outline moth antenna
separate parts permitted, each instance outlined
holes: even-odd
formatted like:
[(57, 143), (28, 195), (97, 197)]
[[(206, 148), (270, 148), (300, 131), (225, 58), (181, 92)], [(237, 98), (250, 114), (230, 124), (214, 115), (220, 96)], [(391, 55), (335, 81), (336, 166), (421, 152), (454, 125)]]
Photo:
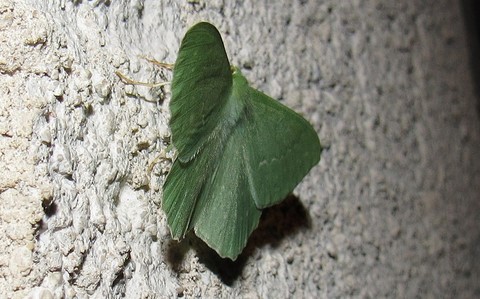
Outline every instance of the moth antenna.
[(137, 85), (146, 86), (152, 88), (161, 87), (167, 85), (168, 85), (172, 82), (167, 81), (165, 82), (154, 83), (142, 82), (134, 80), (130, 78), (118, 71), (115, 71), (115, 73), (121, 80), (123, 82), (126, 84)]
[(174, 66), (174, 64), (172, 64), (155, 60), (142, 55), (139, 55), (138, 57), (148, 61), (149, 62), (159, 67), (164, 68), (169, 70), (173, 70)]

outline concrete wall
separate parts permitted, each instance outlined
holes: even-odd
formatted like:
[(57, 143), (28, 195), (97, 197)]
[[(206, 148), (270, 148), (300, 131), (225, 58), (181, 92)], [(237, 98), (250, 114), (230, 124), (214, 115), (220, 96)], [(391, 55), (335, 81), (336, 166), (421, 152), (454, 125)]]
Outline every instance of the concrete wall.
[[(29, 298), (94, 298), (192, 297), (297, 298), (326, 297), (471, 298), (480, 296), (480, 228), (480, 134), (478, 103), (469, 66), (469, 56), (461, 6), (455, 1), (218, 1), (74, 1), (0, 0), (0, 177), (0, 297)], [(169, 90), (124, 85), (113, 73), (118, 70), (140, 81), (167, 81), (172, 75), (138, 58), (138, 54), (173, 63), (184, 31), (201, 19), (214, 23), (222, 34), (231, 62), (239, 66), (252, 84), (305, 116), (313, 124), (325, 146), (321, 161), (282, 205), (268, 209), (243, 254), (235, 263), (222, 260), (192, 235), (180, 243), (171, 240), (160, 205), (162, 184), (171, 162), (161, 161), (149, 175), (148, 166), (169, 145)]]

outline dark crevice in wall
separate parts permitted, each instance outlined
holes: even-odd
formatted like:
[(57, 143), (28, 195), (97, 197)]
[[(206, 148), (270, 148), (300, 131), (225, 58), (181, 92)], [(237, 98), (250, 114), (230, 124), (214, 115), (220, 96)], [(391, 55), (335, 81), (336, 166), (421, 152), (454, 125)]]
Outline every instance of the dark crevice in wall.
[(467, 41), (469, 49), (469, 59), (471, 67), (472, 77), (474, 81), (475, 94), (477, 99), (477, 104), (476, 109), (480, 118), (480, 1), (476, 0), (462, 0), (461, 2), (464, 18), (467, 36)]

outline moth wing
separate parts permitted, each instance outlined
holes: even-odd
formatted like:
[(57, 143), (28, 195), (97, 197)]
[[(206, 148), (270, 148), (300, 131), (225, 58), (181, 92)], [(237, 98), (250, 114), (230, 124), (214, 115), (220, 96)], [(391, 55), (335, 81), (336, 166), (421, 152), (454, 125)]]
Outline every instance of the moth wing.
[[(198, 156), (194, 159), (184, 163), (177, 159), (173, 164), (172, 168), (169, 173), (163, 186), (163, 191), (162, 208), (166, 214), (167, 222), (171, 232), (172, 237), (177, 240), (183, 238), (190, 228), (190, 221), (196, 206), (197, 200), (201, 192), (206, 178), (207, 170), (212, 164), (205, 160), (210, 158), (206, 154)], [(207, 163), (205, 167), (201, 164)]]
[(249, 103), (253, 106), (249, 113), (245, 136), (245, 170), (249, 179), (249, 187), (256, 205), (260, 209), (274, 205), (284, 199), (304, 177), (312, 167), (319, 162), (322, 149), (318, 136), (313, 127), (302, 116), (261, 92), (251, 88)]
[(235, 260), (245, 247), (251, 233), (258, 225), (261, 214), (260, 210), (256, 207), (251, 194), (247, 175), (245, 171), (246, 154), (244, 144), (245, 132), (240, 125), (232, 134), (225, 147), (218, 164), (212, 172), (211, 176), (206, 180), (204, 192), (200, 195), (191, 223), (196, 234), (222, 257), (226, 257)]
[(184, 36), (173, 71), (172, 90), (172, 98), (170, 103), (171, 117), (170, 124), (172, 132), (172, 141), (178, 151), (178, 159), (183, 162), (190, 161), (215, 134), (215, 130), (222, 129), (217, 125), (221, 118), (222, 110), (226, 103), (232, 84), (232, 77), (229, 63), (220, 34), (214, 26), (208, 23), (198, 23), (189, 30)]

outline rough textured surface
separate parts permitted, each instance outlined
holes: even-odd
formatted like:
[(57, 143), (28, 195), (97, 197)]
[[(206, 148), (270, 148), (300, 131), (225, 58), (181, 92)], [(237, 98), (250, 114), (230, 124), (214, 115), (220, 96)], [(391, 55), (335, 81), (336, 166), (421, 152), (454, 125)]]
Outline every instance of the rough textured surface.
[[(281, 0), (263, 4), (254, 1), (128, 1), (74, 1), (0, 0), (0, 167), (0, 297), (62, 298), (119, 297), (135, 298), (184, 296), (265, 298), (304, 297), (376, 297), (471, 298), (480, 296), (480, 228), (480, 129), (460, 5), (455, 1), (412, 1), (402, 4), (397, 1), (293, 1), (286, 6)], [(170, 78), (168, 72), (158, 71), (136, 55), (174, 62), (180, 40), (187, 28), (201, 19), (215, 23), (224, 37), (229, 57), (257, 87), (309, 118), (326, 147), (321, 162), (296, 189), (295, 196), (267, 211), (242, 256), (234, 263), (220, 259), (194, 236), (180, 243), (171, 241), (159, 203), (161, 199), (161, 185), (171, 163), (162, 160), (149, 176), (148, 165), (169, 145), (168, 110), (169, 95), (162, 90), (122, 85), (114, 74), (117, 69), (139, 80), (161, 81)]]

